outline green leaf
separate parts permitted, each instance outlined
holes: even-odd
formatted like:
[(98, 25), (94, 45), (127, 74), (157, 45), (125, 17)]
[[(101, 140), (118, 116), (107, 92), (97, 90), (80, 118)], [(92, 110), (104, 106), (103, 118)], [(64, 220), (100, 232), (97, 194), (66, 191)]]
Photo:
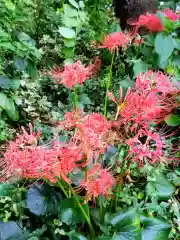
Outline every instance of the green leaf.
[(79, 22), (77, 18), (72, 18), (68, 17), (65, 13), (63, 16), (62, 14), (62, 21), (65, 26), (69, 28), (76, 27), (78, 27), (76, 26), (80, 23)]
[(114, 214), (106, 214), (105, 217), (105, 223), (112, 226), (116, 229), (116, 233), (113, 237), (112, 239), (115, 240), (141, 240), (140, 229), (140, 217), (136, 209), (137, 208), (132, 208), (124, 212), (122, 212)]
[(65, 57), (70, 59), (73, 58), (74, 54), (74, 48), (66, 48), (68, 47), (64, 48), (63, 50)]
[(0, 76), (0, 87), (6, 89), (7, 89), (11, 88), (12, 84), (12, 83), (11, 79), (6, 76), (2, 76), (4, 75)]
[(17, 239), (23, 236), (23, 232), (21, 228), (20, 228), (16, 222), (10, 221), (6, 223), (2, 222), (0, 222), (0, 240), (4, 240)]
[(37, 184), (35, 184), (29, 188), (26, 201), (27, 206), (31, 212), (38, 216), (43, 215), (58, 215), (57, 210), (62, 199), (62, 198), (61, 194), (54, 191), (52, 189), (50, 186), (43, 184), (35, 183)]
[(74, 0), (69, 0), (70, 4), (76, 8), (78, 9), (79, 7), (78, 3)]
[(0, 197), (11, 196), (12, 192), (12, 191), (14, 188), (14, 186), (8, 183), (0, 183)]
[(174, 39), (173, 38), (175, 48), (179, 50), (180, 50), (180, 39), (178, 38)]
[(165, 119), (166, 124), (173, 127), (178, 126), (180, 125), (180, 116), (173, 114), (169, 114), (171, 115), (168, 115)]
[(15, 47), (9, 42), (1, 42), (0, 45), (0, 49), (1, 47), (4, 51), (8, 50), (15, 51)]
[(75, 39), (64, 39), (64, 43), (66, 47), (74, 47), (75, 45)]
[(75, 31), (73, 29), (65, 27), (59, 27), (59, 30), (58, 30), (61, 35), (65, 38), (70, 39), (72, 39), (76, 37)]
[(0, 92), (0, 107), (4, 109), (5, 111), (6, 108), (8, 99), (6, 95), (5, 94)]
[(95, 240), (112, 240), (112, 237), (106, 236), (101, 236), (94, 239)]
[(6, 5), (7, 9), (14, 11), (15, 10), (15, 6), (11, 0), (6, 0), (4, 1), (5, 3), (5, 7)]
[(142, 236), (142, 240), (168, 240), (168, 236), (170, 232), (171, 228), (171, 224), (170, 224), (166, 221), (157, 218), (153, 218), (147, 217), (145, 215), (141, 215), (141, 222), (144, 226), (143, 225)]
[(72, 230), (72, 231), (68, 233), (68, 235), (70, 238), (70, 240), (88, 240), (87, 237), (86, 237), (82, 234), (77, 232), (74, 230)]
[(168, 59), (171, 55), (174, 49), (174, 41), (172, 36), (171, 35), (167, 36), (163, 34), (165, 33), (160, 33), (156, 36), (155, 43), (155, 49), (157, 54), (160, 55), (161, 59), (161, 61), (164, 61)]
[(168, 200), (173, 194), (175, 190), (175, 189), (174, 185), (167, 180), (164, 176), (163, 174), (159, 173), (160, 174), (155, 173), (155, 175), (156, 181), (150, 182), (152, 186), (156, 192), (156, 196), (157, 195), (159, 200)]
[(139, 75), (138, 74), (142, 72), (143, 73), (147, 71), (150, 66), (150, 65), (146, 63), (140, 59), (139, 59), (135, 61), (134, 62), (133, 70), (134, 74), (134, 78), (135, 78)]
[[(81, 212), (74, 197), (66, 199), (65, 199), (61, 202), (60, 209), (60, 215), (61, 221), (67, 224), (68, 225), (73, 225), (77, 223), (84, 222), (85, 222), (85, 220), (84, 216)], [(83, 205), (84, 210), (86, 211), (87, 205)]]
[(8, 98), (6, 103), (6, 107), (5, 110), (9, 117), (10, 118), (14, 121), (18, 121), (19, 117), (19, 115), (17, 111), (13, 100), (9, 98)]
[(77, 17), (78, 15), (78, 11), (69, 4), (64, 4), (63, 6), (64, 12), (67, 16), (72, 17)]

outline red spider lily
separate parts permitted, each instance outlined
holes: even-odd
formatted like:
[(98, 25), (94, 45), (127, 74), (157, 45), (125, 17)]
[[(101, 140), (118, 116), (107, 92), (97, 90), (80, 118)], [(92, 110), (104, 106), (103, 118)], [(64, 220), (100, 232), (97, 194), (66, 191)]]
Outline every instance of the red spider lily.
[(174, 96), (169, 96), (169, 94), (175, 94), (179, 92), (179, 85), (171, 82), (167, 76), (160, 72), (156, 72), (148, 71), (147, 73), (143, 73), (138, 75), (136, 82), (136, 90), (129, 89), (123, 101), (122, 89), (120, 89), (120, 99), (118, 102), (115, 98), (112, 93), (109, 93), (109, 96), (118, 106), (117, 112), (115, 120), (119, 114), (125, 119), (123, 119), (124, 123), (129, 121), (133, 121), (137, 123), (145, 123), (145, 121), (151, 121), (158, 122), (163, 121), (164, 117), (173, 111), (177, 106), (176, 100)]
[(169, 78), (168, 76), (159, 71), (160, 72), (154, 72), (151, 70), (150, 70), (145, 73), (140, 73), (137, 78), (136, 81), (136, 90), (144, 92), (145, 91), (155, 91), (164, 95), (164, 96), (168, 94), (175, 94), (179, 92), (180, 90), (180, 83), (176, 82), (173, 83)]
[(56, 143), (50, 150), (42, 146), (38, 146), (34, 144), (34, 139), (37, 135), (32, 131), (32, 126), (30, 125), (31, 129), (29, 135), (23, 128), (23, 134), (21, 135), (19, 134), (16, 140), (9, 143), (9, 145), (3, 159), (1, 159), (0, 165), (0, 169), (2, 170), (0, 179), (3, 181), (7, 180), (13, 176), (17, 176), (23, 179), (25, 178), (32, 179), (46, 179), (52, 182), (56, 182), (57, 178), (61, 178), (65, 181), (69, 183), (68, 174), (76, 168), (80, 166), (84, 166), (84, 164), (80, 163), (84, 158), (81, 148), (73, 144), (71, 140), (67, 145), (63, 146)]
[(164, 30), (164, 26), (162, 25), (161, 20), (155, 15), (157, 14), (152, 14), (148, 13), (145, 15), (140, 15), (138, 21), (133, 21), (129, 19), (128, 22), (129, 25), (136, 26), (135, 31), (134, 29), (133, 34), (136, 34), (138, 32), (139, 28), (144, 26), (145, 27), (151, 32), (160, 32)]
[(165, 8), (163, 12), (167, 18), (175, 22), (175, 21), (179, 20), (179, 15), (171, 10), (171, 9), (166, 8), (166, 10)]
[(79, 60), (73, 64), (66, 64), (65, 67), (64, 71), (56, 71), (52, 70), (51, 73), (52, 77), (56, 79), (58, 84), (64, 84), (67, 88), (72, 89), (72, 87), (79, 83), (79, 84), (83, 84), (85, 80), (89, 79), (92, 75), (96, 74), (99, 70), (101, 65), (101, 61), (97, 58), (95, 58), (95, 60), (94, 64), (90, 63), (86, 68), (84, 65), (83, 66)]
[(73, 112), (71, 113), (67, 113), (65, 116), (65, 120), (58, 123), (59, 126), (68, 130), (73, 128), (74, 127), (76, 128), (73, 137), (74, 144), (75, 143), (79, 145), (86, 155), (88, 159), (91, 159), (94, 154), (96, 153), (97, 155), (104, 152), (106, 149), (108, 145), (108, 141), (106, 141), (107, 136), (108, 138), (109, 131), (111, 127), (111, 123), (106, 120), (103, 115), (96, 113), (89, 114), (85, 114), (81, 112), (80, 112), (79, 116), (77, 112)]
[(158, 133), (153, 133), (152, 131), (143, 129), (140, 129), (136, 135), (132, 138), (127, 141), (128, 146), (129, 144), (130, 150), (129, 148), (128, 158), (132, 159), (133, 162), (140, 162), (138, 163), (142, 166), (144, 165), (145, 161), (148, 161), (150, 163), (159, 162), (163, 155), (163, 148), (166, 146), (165, 143), (161, 137)]
[(83, 188), (87, 191), (87, 199), (90, 200), (96, 200), (94, 199), (101, 195), (106, 196), (110, 195), (111, 194), (111, 190), (115, 183), (115, 179), (112, 177), (111, 173), (109, 173), (107, 169), (101, 169), (100, 164), (95, 164), (92, 169), (87, 172), (87, 176), (86, 181), (82, 181), (80, 185)]
[(121, 47), (123, 47), (126, 51), (128, 43), (130, 42), (130, 38), (129, 38), (127, 34), (127, 36), (122, 32), (114, 32), (116, 33), (112, 33), (105, 37), (103, 42), (101, 46), (98, 47), (101, 48), (107, 48), (110, 52), (117, 51), (119, 51), (117, 50)]

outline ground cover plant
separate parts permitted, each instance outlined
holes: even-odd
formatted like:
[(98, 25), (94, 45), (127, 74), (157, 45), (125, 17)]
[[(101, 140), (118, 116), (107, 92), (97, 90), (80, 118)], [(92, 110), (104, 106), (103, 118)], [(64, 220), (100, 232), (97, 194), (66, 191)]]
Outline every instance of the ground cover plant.
[[(4, 0), (0, 5), (0, 13), (7, 21), (0, 19), (0, 112), (1, 116), (0, 123), (0, 240), (55, 240), (59, 239), (82, 240), (90, 239), (95, 240), (178, 240), (180, 236), (180, 214), (179, 199), (180, 169), (179, 165), (180, 155), (179, 141), (180, 109), (180, 37), (179, 32), (180, 26), (178, 2), (159, 2), (159, 10), (155, 13), (141, 14), (137, 20), (129, 20), (130, 29), (122, 31), (115, 18), (111, 1), (97, 0), (77, 1), (73, 0), (63, 1), (46, 1), (38, 0), (18, 1)], [(146, 27), (146, 32), (140, 35), (138, 30), (142, 27)]]

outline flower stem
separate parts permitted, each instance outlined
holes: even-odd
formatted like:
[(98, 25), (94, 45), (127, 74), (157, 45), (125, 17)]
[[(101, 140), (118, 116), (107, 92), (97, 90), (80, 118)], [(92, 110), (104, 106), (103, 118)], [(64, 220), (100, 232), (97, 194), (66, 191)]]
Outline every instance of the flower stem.
[(58, 184), (62, 191), (68, 199), (69, 196), (64, 187), (61, 183), (59, 179)]
[(90, 231), (92, 239), (93, 239), (94, 236), (95, 238), (95, 233), (92, 225), (91, 222), (89, 214), (87, 216), (87, 214), (81, 204), (78, 198), (71, 185), (69, 185), (69, 189), (70, 188), (73, 195), (79, 207), (87, 222), (89, 226)]
[(107, 82), (106, 85), (106, 93), (104, 103), (104, 115), (106, 118), (107, 114), (107, 105), (108, 95), (108, 91), (111, 85), (112, 79), (112, 69), (114, 62), (115, 54), (115, 50), (112, 55), (111, 63), (110, 68), (110, 69)]
[(78, 111), (78, 91), (76, 85), (74, 88), (74, 98), (75, 110)]

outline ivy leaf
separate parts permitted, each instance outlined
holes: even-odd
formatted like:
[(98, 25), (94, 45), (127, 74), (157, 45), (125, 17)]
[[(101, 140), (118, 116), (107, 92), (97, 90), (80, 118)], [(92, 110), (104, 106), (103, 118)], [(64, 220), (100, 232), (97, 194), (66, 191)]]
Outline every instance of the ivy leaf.
[(155, 43), (155, 49), (156, 53), (160, 56), (161, 60), (161, 62), (167, 60), (171, 55), (174, 49), (174, 41), (172, 36), (171, 35), (167, 36), (163, 34), (165, 33), (160, 33), (156, 36)]
[(76, 35), (74, 30), (70, 28), (64, 27), (59, 27), (59, 31), (58, 29), (59, 32), (64, 38), (71, 39), (75, 38)]
[(29, 188), (27, 195), (26, 203), (29, 210), (33, 213), (38, 216), (45, 215), (57, 215), (57, 209), (62, 199), (62, 195), (54, 191), (51, 190), (53, 189), (49, 186), (44, 184), (35, 183), (37, 184), (35, 184)]
[(79, 7), (78, 3), (74, 0), (69, 0), (70, 4), (76, 8), (78, 9)]
[(143, 225), (142, 236), (142, 240), (168, 240), (168, 236), (170, 232), (171, 228), (171, 224), (170, 224), (166, 221), (157, 218), (153, 218), (147, 217), (145, 215), (141, 215), (140, 220), (141, 218), (141, 222), (144, 226)]
[(169, 114), (171, 115), (168, 115), (165, 119), (166, 124), (173, 127), (178, 126), (180, 125), (180, 116), (173, 114)]
[(72, 17), (77, 17), (78, 15), (78, 11), (69, 4), (64, 4), (63, 6), (64, 12), (67, 16)]
[(16, 239), (23, 236), (23, 232), (21, 228), (19, 227), (17, 223), (13, 221), (10, 221), (6, 223), (2, 222), (0, 222), (0, 240), (9, 240), (13, 238), (14, 239)]

